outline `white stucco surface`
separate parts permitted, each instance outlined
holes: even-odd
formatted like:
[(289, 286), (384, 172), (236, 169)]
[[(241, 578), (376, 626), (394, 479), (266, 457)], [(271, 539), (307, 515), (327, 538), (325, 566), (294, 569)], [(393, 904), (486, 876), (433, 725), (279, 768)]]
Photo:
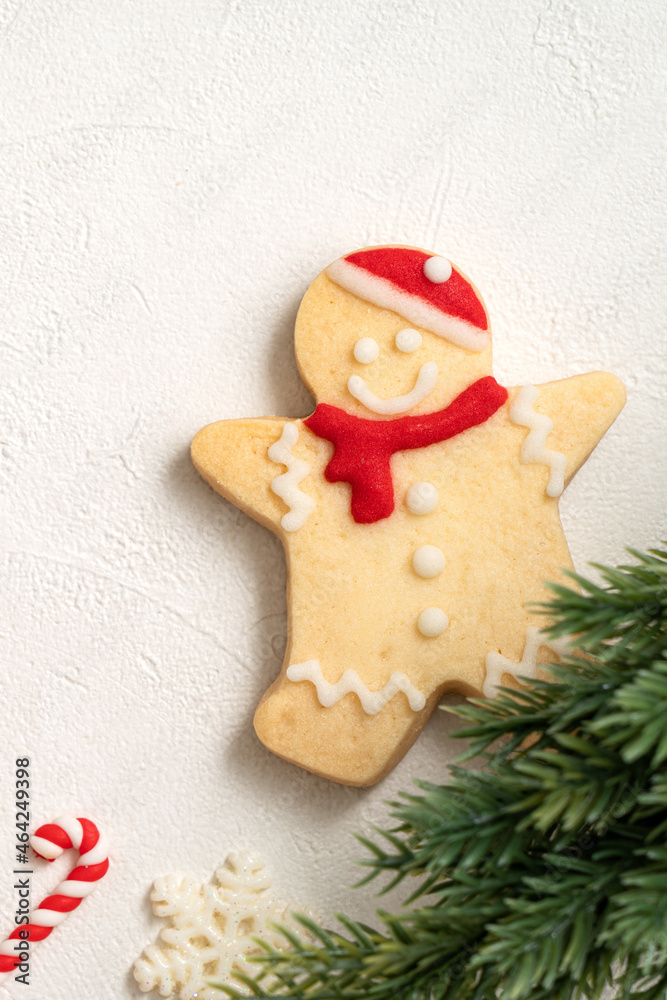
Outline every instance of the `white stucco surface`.
[[(0, 994), (41, 1000), (136, 999), (131, 964), (158, 931), (146, 895), (155, 876), (178, 870), (206, 880), (231, 849), (252, 848), (264, 855), (281, 897), (370, 917), (375, 904), (368, 889), (349, 896), (360, 848), (349, 835), (387, 817), (383, 802), (416, 777), (442, 779), (457, 748), (447, 737), (454, 723), (438, 712), (420, 741), (383, 785), (366, 791), (335, 786), (281, 762), (259, 746), (250, 724), (257, 700), (280, 668), (285, 630), (284, 564), (279, 540), (212, 493), (189, 464), (189, 440), (202, 425), (222, 417), (307, 414), (312, 403), (296, 372), (291, 333), (297, 304), (313, 276), (340, 253), (387, 241), (425, 246), (453, 258), (482, 290), (492, 318), (497, 378), (508, 385), (541, 382), (601, 367), (619, 374), (629, 389), (626, 409), (561, 500), (562, 516), (576, 565), (623, 559), (625, 545), (648, 547), (664, 536), (666, 291), (665, 7), (661, 0), (574, 3), (566, 0), (470, 0), (188, 1), (0, 0), (0, 733), (0, 933), (14, 926), (14, 760), (31, 757), (33, 826), (67, 812), (94, 818), (112, 841), (112, 870), (94, 894), (33, 952), (30, 987), (9, 983)], [(68, 866), (35, 864), (33, 903), (39, 902)]]

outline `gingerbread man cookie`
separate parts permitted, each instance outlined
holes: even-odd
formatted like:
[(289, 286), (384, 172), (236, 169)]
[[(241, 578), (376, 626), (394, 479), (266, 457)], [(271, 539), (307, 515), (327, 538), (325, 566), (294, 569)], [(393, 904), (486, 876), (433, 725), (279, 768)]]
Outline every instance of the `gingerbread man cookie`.
[(318, 404), (308, 419), (267, 418), (224, 421), (207, 426), (195, 436), (191, 453), (197, 470), (215, 490), (282, 537), (288, 564), (289, 639), (282, 672), (258, 705), (254, 724), (260, 740), (276, 754), (313, 772), (350, 785), (370, 785), (381, 779), (407, 752), (445, 692), (493, 696), (498, 684), (536, 671), (540, 661), (552, 657), (527, 604), (546, 598), (542, 581), (559, 579), (561, 568), (572, 566), (559, 518), (558, 497), (621, 410), (626, 392), (616, 376), (600, 371), (541, 385), (505, 389), (492, 376), (490, 331), (486, 309), (476, 287), (448, 260), (408, 246), (389, 246), (360, 250), (336, 261), (316, 278), (304, 297), (296, 320), (295, 343), (299, 371)]

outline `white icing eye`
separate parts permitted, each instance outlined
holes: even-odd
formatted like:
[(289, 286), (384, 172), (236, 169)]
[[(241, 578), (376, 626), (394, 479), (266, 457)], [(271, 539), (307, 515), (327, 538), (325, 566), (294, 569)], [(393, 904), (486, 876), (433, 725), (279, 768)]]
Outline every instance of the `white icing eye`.
[(401, 351), (405, 353), (412, 353), (420, 347), (422, 342), (422, 337), (420, 333), (413, 329), (407, 328), (398, 332), (395, 338), (396, 347)]
[(452, 267), (449, 261), (442, 257), (434, 256), (427, 259), (423, 266), (423, 272), (427, 279), (434, 283), (440, 284), (445, 282), (451, 277), (452, 271)]
[(446, 629), (448, 625), (448, 617), (444, 611), (436, 607), (430, 607), (421, 612), (417, 621), (417, 628), (422, 635), (429, 638), (434, 638), (440, 636)]
[(431, 545), (422, 545), (415, 550), (412, 561), (413, 568), (417, 575), (423, 578), (428, 579), (438, 576), (444, 570), (445, 564), (445, 555), (439, 547)]
[(421, 481), (411, 485), (407, 491), (406, 496), (406, 504), (410, 512), (416, 515), (425, 515), (432, 512), (437, 505), (439, 497), (436, 487), (431, 483), (425, 481)]
[(379, 354), (379, 347), (376, 341), (369, 337), (365, 337), (358, 340), (354, 347), (353, 353), (356, 360), (360, 363), (365, 364), (369, 364), (375, 361)]

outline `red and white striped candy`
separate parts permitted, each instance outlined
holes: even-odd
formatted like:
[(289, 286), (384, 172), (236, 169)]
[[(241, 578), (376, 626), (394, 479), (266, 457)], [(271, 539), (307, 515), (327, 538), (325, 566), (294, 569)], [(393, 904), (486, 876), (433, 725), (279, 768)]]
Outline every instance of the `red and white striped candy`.
[(59, 925), (71, 911), (79, 906), (83, 898), (90, 894), (99, 880), (106, 874), (109, 864), (106, 838), (89, 819), (62, 816), (53, 823), (42, 825), (29, 840), (35, 854), (51, 862), (66, 849), (75, 848), (79, 850), (78, 864), (31, 915), (30, 922), (15, 928), (10, 935), (0, 946), (0, 984), (17, 968), (19, 952), (27, 950), (26, 944), (33, 944), (48, 937), (55, 926)]

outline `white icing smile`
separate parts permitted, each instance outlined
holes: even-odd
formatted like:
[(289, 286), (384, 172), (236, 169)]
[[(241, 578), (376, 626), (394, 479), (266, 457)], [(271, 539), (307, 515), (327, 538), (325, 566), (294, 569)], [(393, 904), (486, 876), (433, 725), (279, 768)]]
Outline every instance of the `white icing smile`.
[(426, 362), (420, 369), (413, 389), (408, 394), (382, 399), (372, 393), (360, 376), (356, 375), (351, 376), (347, 384), (351, 395), (366, 407), (377, 414), (386, 415), (393, 415), (406, 412), (423, 401), (432, 391), (436, 385), (438, 372), (437, 365), (433, 362)]

